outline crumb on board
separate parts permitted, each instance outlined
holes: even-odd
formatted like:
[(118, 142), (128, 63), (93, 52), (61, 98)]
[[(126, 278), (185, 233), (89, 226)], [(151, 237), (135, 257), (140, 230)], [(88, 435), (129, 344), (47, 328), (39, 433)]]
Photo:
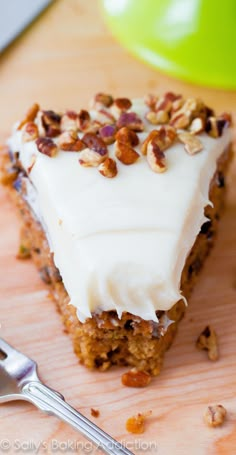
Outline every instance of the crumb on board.
[(145, 424), (146, 418), (152, 415), (152, 411), (149, 411), (145, 413), (138, 413), (138, 414), (127, 419), (126, 424), (126, 430), (131, 433), (135, 434), (139, 434), (144, 433), (145, 429)]
[(135, 368), (132, 368), (131, 370), (127, 372), (122, 375), (121, 380), (122, 384), (127, 387), (132, 387), (139, 388), (146, 387), (151, 381), (151, 375), (148, 373), (144, 371), (140, 371)]
[(220, 426), (224, 423), (226, 416), (227, 412), (225, 408), (221, 405), (216, 405), (212, 406), (208, 406), (208, 407), (204, 415), (204, 420), (207, 425), (211, 427), (215, 427)]
[(218, 342), (216, 333), (213, 328), (209, 325), (207, 325), (203, 331), (201, 333), (196, 342), (196, 345), (198, 349), (202, 350), (206, 350), (208, 354), (208, 358), (212, 361), (214, 361), (218, 360), (219, 356), (218, 346)]
[(100, 415), (100, 411), (98, 409), (92, 408), (90, 409), (91, 415), (92, 416), (96, 418), (98, 418)]

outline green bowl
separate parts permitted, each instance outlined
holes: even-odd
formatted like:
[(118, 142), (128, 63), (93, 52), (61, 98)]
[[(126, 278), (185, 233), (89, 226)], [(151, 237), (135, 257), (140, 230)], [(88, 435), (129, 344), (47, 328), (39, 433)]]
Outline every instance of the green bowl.
[(226, 0), (222, 1), (216, 0), (102, 0), (103, 7), (106, 19), (115, 37), (133, 54), (155, 67), (169, 74), (184, 80), (199, 84), (226, 89), (236, 89), (236, 0)]

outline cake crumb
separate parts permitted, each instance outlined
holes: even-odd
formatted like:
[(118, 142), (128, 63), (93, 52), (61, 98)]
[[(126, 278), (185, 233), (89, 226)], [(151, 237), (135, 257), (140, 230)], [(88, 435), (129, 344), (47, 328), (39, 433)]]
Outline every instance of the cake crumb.
[(227, 412), (225, 408), (221, 405), (216, 405), (212, 406), (208, 406), (208, 407), (204, 415), (204, 420), (207, 425), (211, 427), (215, 427), (220, 426), (224, 423), (226, 416)]
[(140, 371), (135, 368), (134, 368), (129, 371), (123, 374), (121, 378), (121, 381), (124, 386), (128, 387), (132, 387), (139, 388), (146, 387), (151, 381), (151, 375), (148, 373), (144, 371)]
[(90, 411), (92, 416), (96, 418), (98, 418), (100, 415), (100, 411), (97, 409), (91, 408), (91, 410)]
[(196, 343), (197, 348), (201, 350), (207, 350), (208, 354), (208, 358), (212, 361), (214, 361), (218, 360), (219, 356), (218, 345), (217, 337), (216, 333), (212, 327), (208, 325), (205, 328), (200, 335), (197, 340)]
[(138, 414), (127, 419), (126, 424), (126, 430), (131, 433), (136, 434), (140, 434), (144, 433), (145, 429), (145, 424), (146, 418), (152, 415), (152, 411), (149, 411), (145, 413), (138, 413)]

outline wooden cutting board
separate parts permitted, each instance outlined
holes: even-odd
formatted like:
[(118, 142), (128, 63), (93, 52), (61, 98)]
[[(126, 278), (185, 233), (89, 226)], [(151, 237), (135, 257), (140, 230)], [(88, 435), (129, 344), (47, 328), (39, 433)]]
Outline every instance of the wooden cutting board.
[[(37, 361), (42, 378), (47, 384), (63, 393), (68, 401), (89, 418), (91, 407), (99, 409), (101, 417), (93, 420), (114, 437), (126, 443), (135, 454), (182, 455), (223, 455), (234, 454), (236, 450), (236, 210), (236, 167), (235, 162), (231, 169), (226, 211), (221, 222), (217, 242), (204, 268), (173, 346), (167, 354), (162, 372), (146, 389), (132, 389), (121, 386), (121, 369), (113, 369), (106, 373), (90, 372), (81, 367), (73, 353), (70, 340), (64, 332), (59, 316), (45, 286), (41, 282), (31, 261), (20, 261), (16, 259), (18, 231), (19, 226), (14, 209), (1, 188), (0, 193), (0, 335)], [(190, 86), (164, 76), (136, 61), (114, 42), (103, 24), (96, 2), (81, 0), (58, 0), (11, 48), (0, 57), (1, 138), (7, 135), (13, 121), (17, 119), (33, 101), (38, 100), (43, 106), (56, 109), (85, 107), (92, 94), (98, 91), (106, 91), (121, 95), (139, 96), (151, 91), (160, 92), (171, 89), (189, 95), (200, 96), (219, 110), (230, 110), (236, 113), (236, 94)], [(9, 446), (8, 453), (36, 453), (36, 447), (41, 443), (39, 453), (94, 453), (91, 448), (79, 434), (53, 417), (47, 417), (27, 403), (12, 403), (0, 407), (0, 453)], [(221, 359), (214, 363), (208, 360), (206, 354), (195, 349), (195, 340), (206, 324), (211, 324), (218, 333)], [(223, 428), (212, 429), (205, 426), (202, 416), (207, 406), (216, 403), (224, 405), (229, 413)], [(128, 434), (125, 428), (127, 418), (139, 412), (144, 412), (152, 410), (152, 417), (148, 417), (145, 434), (136, 436)]]

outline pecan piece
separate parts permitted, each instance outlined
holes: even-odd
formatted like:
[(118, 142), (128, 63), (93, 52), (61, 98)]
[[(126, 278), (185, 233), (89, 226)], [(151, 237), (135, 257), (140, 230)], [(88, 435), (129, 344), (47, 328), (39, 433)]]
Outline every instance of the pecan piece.
[(99, 166), (98, 169), (101, 175), (108, 178), (112, 178), (116, 176), (118, 171), (116, 161), (111, 158), (107, 157)]
[(126, 165), (130, 165), (134, 163), (139, 159), (140, 155), (128, 144), (118, 141), (116, 141), (115, 148), (115, 154), (118, 159), (124, 164)]
[(78, 126), (81, 131), (84, 131), (88, 129), (91, 123), (91, 120), (89, 112), (86, 110), (81, 109), (77, 116), (78, 120)]
[(100, 136), (107, 145), (111, 144), (115, 142), (115, 137), (117, 129), (115, 125), (105, 125), (99, 129), (99, 134)]
[(123, 127), (127, 127), (132, 130), (139, 132), (143, 131), (144, 127), (144, 125), (142, 121), (138, 115), (134, 112), (122, 112), (118, 120), (117, 121), (117, 126), (119, 129)]
[(97, 108), (106, 107), (108, 108), (109, 107), (113, 104), (113, 98), (111, 95), (103, 93), (97, 93), (94, 98), (92, 103), (93, 107)]
[(33, 122), (34, 121), (37, 114), (40, 108), (38, 104), (36, 103), (34, 104), (33, 104), (27, 112), (25, 116), (18, 126), (18, 128), (16, 129), (20, 130), (25, 124), (29, 122)]
[(156, 105), (158, 100), (157, 96), (156, 96), (152, 94), (148, 94), (144, 99), (144, 103), (151, 109), (149, 110), (155, 110)]
[(202, 332), (198, 338), (196, 342), (196, 344), (197, 348), (203, 350), (207, 350), (208, 354), (208, 358), (213, 361), (217, 360), (219, 356), (218, 349), (218, 345), (216, 333), (210, 326), (206, 326), (206, 327)]
[(193, 98), (188, 98), (185, 102), (181, 108), (176, 111), (171, 115), (170, 124), (171, 125), (178, 129), (183, 129), (187, 128), (195, 117), (199, 116), (199, 114), (203, 111), (205, 107), (201, 100)]
[(102, 125), (109, 124), (113, 124), (115, 123), (115, 119), (113, 115), (108, 110), (104, 109), (101, 109), (97, 111), (96, 116), (96, 121), (100, 123)]
[(39, 138), (36, 140), (36, 144), (39, 152), (50, 157), (54, 157), (57, 153), (58, 152), (58, 148), (56, 144), (54, 143), (52, 139), (48, 138)]
[(150, 141), (154, 141), (155, 143), (162, 151), (168, 148), (175, 140), (177, 135), (176, 130), (172, 127), (168, 125), (164, 125), (160, 129), (151, 131), (143, 143), (141, 147), (141, 151), (143, 155), (147, 155), (147, 148)]
[(84, 144), (88, 147), (81, 152), (79, 161), (82, 166), (89, 167), (91, 166), (96, 167), (104, 161), (108, 154), (108, 151), (105, 142), (99, 137), (94, 133), (87, 133), (83, 136), (82, 140)]
[(62, 115), (60, 127), (62, 132), (67, 131), (73, 131), (77, 132), (78, 130), (78, 114), (74, 111), (71, 110)]
[(60, 128), (61, 116), (52, 110), (42, 111), (42, 118), (41, 116), (42, 125), (45, 130), (46, 136), (49, 137), (55, 137), (59, 135), (61, 131)]
[(206, 123), (203, 117), (196, 117), (191, 123), (189, 129), (189, 131), (193, 134), (198, 134), (204, 131)]
[(66, 151), (74, 151), (78, 152), (82, 150), (86, 147), (84, 143), (78, 138), (77, 133), (71, 130), (72, 131), (65, 131), (59, 136), (58, 141), (58, 146), (61, 150)]
[(203, 145), (199, 138), (196, 136), (195, 136), (188, 132), (183, 132), (178, 135), (179, 140), (184, 144), (184, 147), (188, 154), (193, 155), (199, 152), (203, 149)]
[(135, 368), (134, 368), (129, 371), (123, 374), (121, 380), (123, 385), (129, 387), (133, 387), (138, 388), (145, 387), (151, 382), (151, 378), (150, 374), (144, 371), (139, 371)]
[(156, 125), (157, 124), (163, 124), (168, 122), (169, 118), (168, 112), (164, 111), (166, 110), (161, 110), (159, 111), (149, 111), (145, 116), (148, 121), (152, 124)]
[(207, 133), (209, 135), (214, 138), (216, 138), (222, 136), (223, 132), (224, 129), (229, 125), (229, 121), (226, 118), (222, 117), (212, 117), (212, 116), (207, 119), (205, 130)]
[(224, 423), (226, 416), (227, 412), (225, 408), (221, 405), (216, 405), (212, 406), (208, 406), (208, 407), (204, 415), (204, 420), (207, 425), (211, 427), (215, 427), (220, 426)]
[(33, 122), (27, 122), (22, 129), (22, 141), (24, 142), (28, 142), (37, 139), (39, 135), (38, 129), (37, 125)]
[(153, 171), (157, 173), (161, 173), (165, 171), (166, 169), (166, 158), (164, 153), (160, 148), (155, 142), (155, 138), (148, 143), (147, 150), (147, 161), (150, 167)]
[(126, 98), (116, 98), (111, 108), (112, 113), (113, 113), (116, 118), (123, 112), (125, 112), (131, 108), (132, 107), (132, 103), (130, 99)]
[(125, 143), (123, 144), (128, 144), (133, 147), (137, 146), (139, 144), (139, 140), (138, 136), (135, 132), (135, 131), (128, 129), (130, 128), (124, 127), (120, 129), (119, 129), (116, 135), (116, 139), (120, 142)]

